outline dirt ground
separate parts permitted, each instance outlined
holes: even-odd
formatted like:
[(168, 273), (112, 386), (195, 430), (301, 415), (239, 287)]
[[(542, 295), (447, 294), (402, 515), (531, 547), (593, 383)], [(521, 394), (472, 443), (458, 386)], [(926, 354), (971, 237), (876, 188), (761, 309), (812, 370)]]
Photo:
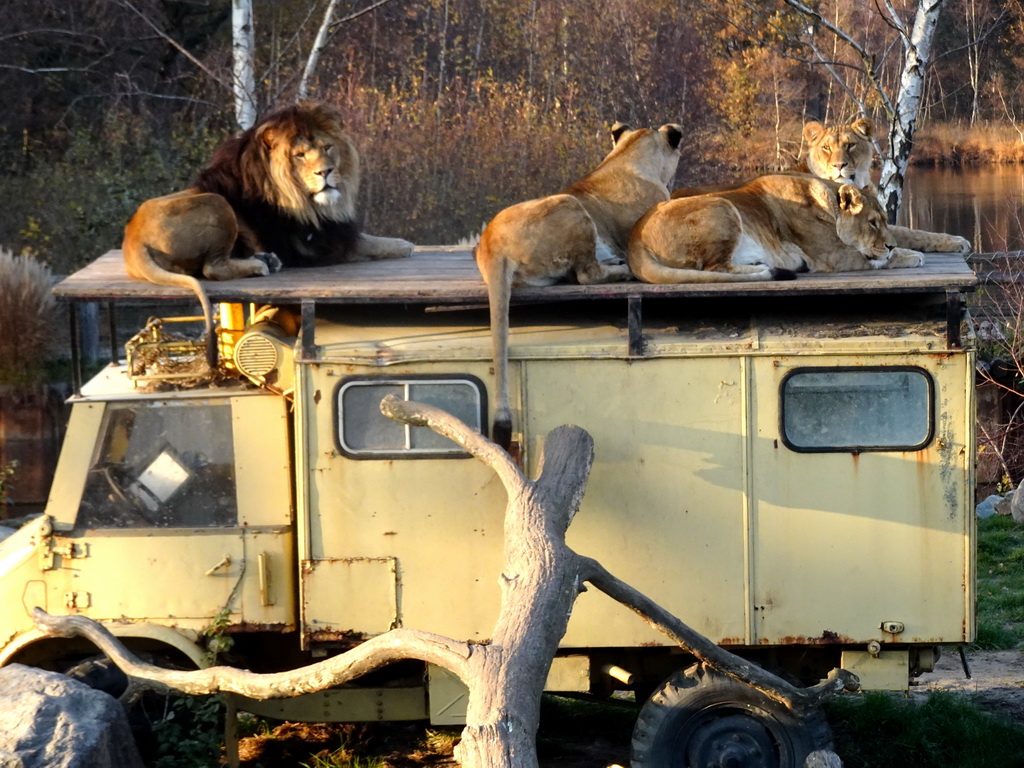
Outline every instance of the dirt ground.
[[(458, 765), (451, 756), (452, 737), (458, 734), (457, 729), (429, 729), (420, 724), (349, 725), (345, 726), (286, 724), (269, 734), (242, 740), (241, 748), (242, 768), (298, 768), (303, 764), (315, 768), (319, 764), (310, 758), (310, 754), (328, 755), (345, 743), (352, 756), (381, 758), (388, 768), (454, 768)], [(987, 710), (1004, 715), (1024, 724), (1024, 651), (975, 651), (968, 654), (968, 664), (972, 677), (966, 678), (958, 653), (951, 651), (940, 657), (935, 671), (922, 676), (911, 691), (911, 697), (923, 697), (934, 691), (950, 691), (973, 696)], [(540, 768), (605, 768), (612, 765), (629, 765), (629, 734), (619, 729), (595, 728), (593, 732), (576, 735), (559, 734), (557, 739), (544, 737), (543, 728), (537, 744)]]
[(919, 679), (920, 684), (912, 689), (912, 696), (923, 696), (932, 691), (943, 690), (973, 695), (986, 710), (1005, 715), (1024, 725), (1024, 650), (1006, 651), (975, 651), (967, 653), (967, 661), (972, 678), (966, 679), (959, 655), (954, 651), (948, 652), (939, 659), (934, 672), (923, 675)]

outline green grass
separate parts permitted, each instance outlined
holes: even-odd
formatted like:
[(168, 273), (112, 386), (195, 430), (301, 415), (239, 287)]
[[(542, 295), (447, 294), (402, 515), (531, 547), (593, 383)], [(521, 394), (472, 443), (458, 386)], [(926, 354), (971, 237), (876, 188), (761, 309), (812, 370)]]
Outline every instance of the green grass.
[(943, 692), (934, 692), (921, 700), (873, 691), (862, 696), (842, 696), (830, 702), (826, 708), (836, 747), (845, 768), (874, 768), (903, 765), (924, 768), (1018, 768), (1024, 765), (1024, 728), (1003, 717), (984, 711), (970, 697)]
[(978, 632), (974, 648), (989, 650), (1018, 648), (1024, 643), (1024, 526), (1013, 521), (1010, 517), (997, 515), (978, 521), (977, 607), (978, 615)]

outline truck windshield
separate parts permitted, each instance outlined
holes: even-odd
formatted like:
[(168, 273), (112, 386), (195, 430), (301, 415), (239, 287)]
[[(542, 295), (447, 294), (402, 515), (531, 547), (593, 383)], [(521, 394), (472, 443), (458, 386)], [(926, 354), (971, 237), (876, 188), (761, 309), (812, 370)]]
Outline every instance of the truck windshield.
[(230, 403), (184, 403), (176, 401), (148, 401), (141, 403), (111, 403), (107, 405), (99, 440), (92, 460), (77, 518), (77, 526), (96, 528), (192, 527), (234, 526), (237, 519), (231, 414)]

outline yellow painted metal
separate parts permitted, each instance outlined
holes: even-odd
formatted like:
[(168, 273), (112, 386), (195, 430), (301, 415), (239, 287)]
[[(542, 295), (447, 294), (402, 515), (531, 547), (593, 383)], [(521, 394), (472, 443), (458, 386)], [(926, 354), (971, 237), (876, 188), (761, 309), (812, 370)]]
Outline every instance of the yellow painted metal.
[[(965, 376), (973, 367), (968, 354), (900, 354), (881, 356), (777, 356), (755, 360), (752, 370), (756, 432), (753, 436), (753, 636), (758, 644), (792, 644), (884, 640), (912, 643), (965, 642), (972, 638), (973, 617), (965, 612), (964, 596), (974, 594), (964, 543), (972, 527), (970, 425)], [(935, 383), (935, 435), (930, 444), (920, 451), (872, 451), (860, 453), (799, 453), (785, 447), (780, 432), (780, 384), (788, 373), (811, 364), (818, 366), (916, 366), (927, 372)], [(906, 630), (893, 638), (881, 630), (882, 621), (901, 621)]]
[(274, 719), (304, 722), (366, 722), (419, 720), (428, 718), (425, 693), (423, 687), (397, 688), (337, 688), (286, 699), (255, 700), (232, 694), (239, 710)]
[(291, 483), (291, 466), (288, 403), (282, 398), (270, 395), (232, 398), (232, 429), (236, 479), (236, 489), (240, 524), (250, 526), (290, 526), (294, 519)]
[[(468, 689), (457, 677), (445, 669), (432, 664), (427, 664), (427, 673), (430, 723), (434, 725), (465, 725), (468, 700)], [(591, 665), (590, 658), (585, 655), (556, 656), (552, 659), (545, 685), (545, 690), (555, 692), (588, 692), (590, 688)]]
[(437, 665), (429, 664), (427, 674), (429, 713), (431, 725), (463, 726), (466, 722), (466, 714), (468, 703), (468, 689), (454, 674)]
[[(306, 633), (330, 632), (344, 633), (358, 626), (360, 633), (379, 634), (398, 625), (398, 604), (397, 561), (392, 557), (331, 559), (302, 561), (302, 621)], [(337, 599), (338, 594), (345, 596), (343, 602)]]
[[(575, 552), (597, 558), (610, 570), (715, 641), (737, 644), (745, 642), (744, 567), (744, 480), (741, 370), (738, 358), (683, 358), (639, 361), (628, 365), (616, 360), (547, 361), (528, 364), (524, 375), (526, 436), (531, 468), (540, 460), (544, 435), (561, 424), (574, 423), (588, 430), (595, 441), (595, 460), (583, 503), (566, 539)], [(664, 637), (595, 589), (578, 597), (564, 642), (568, 646), (628, 646), (666, 642)]]
[(867, 651), (843, 650), (841, 658), (841, 667), (857, 675), (863, 690), (878, 690), (907, 691), (909, 672), (909, 652), (905, 650), (882, 651), (873, 655)]
[[(505, 491), (492, 472), (479, 462), (471, 459), (353, 460), (340, 455), (335, 448), (334, 393), (343, 376), (368, 371), (350, 366), (304, 366), (302, 432), (311, 449), (304, 451), (300, 495), (310, 513), (299, 523), (307, 542), (303, 561), (392, 558), (397, 561), (397, 574), (387, 578), (398, 585), (397, 624), (477, 642), (488, 638), (497, 614)], [(316, 569), (302, 575), (302, 605), (316, 605), (316, 614), (337, 618), (343, 628), (373, 634), (387, 628), (379, 605), (374, 605), (355, 594), (327, 585), (319, 589), (317, 581), (331, 572), (318, 563)], [(421, 374), (466, 373), (487, 377), (487, 365), (443, 364), (416, 366), (413, 370)], [(319, 597), (310, 601), (307, 592), (317, 588)], [(398, 367), (387, 374), (404, 372)]]
[(218, 308), (220, 323), (216, 331), (218, 342), (220, 364), (230, 370), (237, 370), (234, 360), (234, 352), (238, 341), (244, 333), (246, 325), (246, 306), (238, 303), (219, 303)]
[(50, 492), (46, 509), (47, 514), (51, 515), (58, 525), (62, 524), (67, 527), (73, 525), (81, 499), (103, 417), (104, 407), (103, 403), (82, 402), (73, 405)]
[[(598, 559), (621, 577), (719, 643), (734, 645), (894, 642), (962, 642), (973, 635), (972, 532), (972, 352), (946, 350), (943, 322), (886, 320), (834, 323), (783, 316), (734, 323), (645, 328), (645, 355), (631, 359), (624, 327), (568, 322), (512, 330), (510, 391), (530, 471), (535, 472), (547, 431), (564, 423), (577, 423), (594, 435), (596, 456), (587, 492), (567, 539), (575, 550)], [(454, 460), (351, 460), (335, 451), (333, 392), (346, 375), (471, 375), (491, 384), (488, 328), (433, 317), (400, 327), (320, 322), (316, 329), (322, 364), (306, 366), (304, 437), (311, 447), (300, 482), (307, 484), (310, 514), (304, 526), (312, 558), (394, 557), (399, 565), (399, 622), (466, 639), (486, 639), (496, 612), (504, 492), (479, 462)], [(786, 372), (801, 366), (894, 366), (920, 366), (936, 381), (936, 437), (923, 451), (799, 454), (785, 447), (779, 435), (779, 385)], [(566, 647), (631, 647), (668, 642), (607, 598), (592, 589), (579, 598), (562, 645)], [(879, 629), (886, 619), (904, 622), (906, 631), (894, 637)], [(363, 617), (354, 613), (349, 624), (358, 632)], [(347, 595), (337, 594), (338, 604), (351, 604)]]

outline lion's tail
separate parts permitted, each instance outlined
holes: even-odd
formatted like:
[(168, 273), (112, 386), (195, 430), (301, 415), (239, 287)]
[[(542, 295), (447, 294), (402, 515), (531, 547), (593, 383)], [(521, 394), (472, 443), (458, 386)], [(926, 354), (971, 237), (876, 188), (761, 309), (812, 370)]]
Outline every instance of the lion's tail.
[(476, 250), (478, 264), (487, 268), (485, 274), (488, 290), (493, 359), (496, 384), (495, 413), (490, 439), (507, 451), (511, 446), (512, 426), (508, 373), (508, 348), (510, 299), (514, 270), (508, 260), (485, 253), (487, 246), (483, 241)]
[(197, 279), (189, 275), (171, 272), (161, 267), (154, 261), (147, 245), (136, 238), (127, 236), (122, 245), (127, 271), (131, 277), (148, 281), (154, 284), (185, 288), (192, 291), (200, 302), (204, 317), (207, 344), (206, 353), (207, 362), (211, 371), (216, 369), (218, 360), (217, 338), (214, 330), (212, 306), (205, 290)]
[(645, 282), (660, 284), (690, 284), (736, 282), (752, 282), (786, 280), (795, 279), (795, 273), (787, 269), (764, 265), (734, 266), (728, 271), (717, 271), (674, 267), (663, 264), (652, 256), (643, 265), (640, 276)]

